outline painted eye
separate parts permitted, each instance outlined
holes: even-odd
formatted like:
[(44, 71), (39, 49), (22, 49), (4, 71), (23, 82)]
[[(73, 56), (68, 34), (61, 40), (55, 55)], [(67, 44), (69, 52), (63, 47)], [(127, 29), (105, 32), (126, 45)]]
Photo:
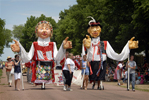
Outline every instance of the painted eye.
[(44, 29), (39, 29), (42, 30)]
[(48, 30), (48, 28), (45, 29)]

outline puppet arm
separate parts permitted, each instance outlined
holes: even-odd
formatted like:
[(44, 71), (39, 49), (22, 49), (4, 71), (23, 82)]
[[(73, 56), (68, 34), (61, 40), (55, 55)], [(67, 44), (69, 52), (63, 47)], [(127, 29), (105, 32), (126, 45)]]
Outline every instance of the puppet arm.
[(124, 47), (121, 53), (119, 54), (115, 52), (107, 40), (107, 47), (106, 52), (108, 57), (114, 60), (121, 61), (126, 60), (124, 59), (128, 58), (129, 53), (130, 53), (129, 45), (128, 41), (127, 43)]
[(66, 49), (63, 48), (63, 42), (61, 45), (58, 52), (56, 44), (54, 41), (54, 60), (59, 61), (60, 61), (64, 58), (66, 50)]
[(29, 53), (27, 53), (23, 46), (19, 43), (20, 51), (21, 56), (22, 60), (23, 63), (27, 63), (28, 62), (33, 58), (34, 52), (34, 48), (33, 43), (32, 43)]

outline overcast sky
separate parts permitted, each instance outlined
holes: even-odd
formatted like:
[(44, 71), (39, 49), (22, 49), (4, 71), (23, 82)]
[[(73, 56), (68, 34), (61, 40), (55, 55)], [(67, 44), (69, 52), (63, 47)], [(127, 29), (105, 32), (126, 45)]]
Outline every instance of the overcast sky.
[[(13, 25), (18, 25), (23, 24), (27, 21), (27, 17), (34, 16), (38, 17), (42, 14), (43, 14), (47, 17), (52, 17), (57, 23), (59, 18), (59, 13), (65, 9), (69, 9), (69, 7), (75, 5), (73, 4), (77, 4), (76, 0), (0, 0), (0, 18), (5, 20), (6, 26), (5, 24), (5, 28), (12, 30)], [(0, 59), (5, 61), (7, 59), (7, 55), (8, 56), (14, 57), (14, 53), (12, 52), (10, 48), (6, 48), (4, 49), (4, 53), (0, 58)], [(11, 42), (10, 44), (12, 44)]]

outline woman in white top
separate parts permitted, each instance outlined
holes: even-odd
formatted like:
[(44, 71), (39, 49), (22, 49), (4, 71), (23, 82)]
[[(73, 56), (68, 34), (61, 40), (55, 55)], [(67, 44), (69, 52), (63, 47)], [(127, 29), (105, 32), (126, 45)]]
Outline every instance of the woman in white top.
[(72, 79), (75, 66), (75, 64), (73, 60), (72, 61), (73, 57), (73, 54), (71, 53), (69, 53), (68, 57), (65, 62), (64, 68), (63, 69), (63, 73), (65, 77), (66, 81), (64, 87), (64, 91), (69, 90), (67, 91), (72, 91), (72, 89), (70, 89)]

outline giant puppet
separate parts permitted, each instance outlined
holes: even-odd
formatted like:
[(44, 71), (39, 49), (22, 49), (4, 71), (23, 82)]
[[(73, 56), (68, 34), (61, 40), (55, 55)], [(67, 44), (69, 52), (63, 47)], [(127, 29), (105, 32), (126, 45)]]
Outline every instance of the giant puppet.
[[(94, 90), (95, 82), (98, 81), (98, 88), (96, 89), (104, 89), (104, 86), (102, 84), (102, 80), (106, 79), (105, 78), (106, 68), (106, 61), (107, 57), (108, 57), (114, 60), (121, 61), (122, 61), (129, 57), (128, 56), (131, 48), (132, 49), (138, 48), (138, 41), (133, 41), (134, 37), (129, 40), (125, 46), (120, 54), (117, 54), (113, 49), (108, 41), (100, 41), (100, 34), (102, 26), (101, 26), (99, 22), (96, 21), (93, 17), (89, 16), (88, 18), (92, 18), (92, 20), (90, 20), (88, 24), (89, 24), (88, 27), (87, 31), (90, 35), (89, 37), (89, 35), (86, 35), (87, 38), (84, 38), (83, 41), (82, 53), (84, 56), (87, 52), (87, 58), (90, 63), (91, 67), (92, 68), (90, 68), (93, 73), (89, 76), (91, 82), (92, 81), (94, 83), (92, 87)], [(92, 37), (92, 39), (91, 40), (90, 36)]]
[(54, 64), (54, 60), (60, 61), (64, 56), (66, 49), (72, 48), (72, 43), (71, 41), (67, 41), (68, 39), (68, 37), (66, 37), (66, 38), (61, 45), (59, 51), (57, 49), (56, 43), (50, 41), (50, 37), (52, 37), (53, 33), (53, 29), (51, 23), (47, 21), (41, 21), (36, 25), (35, 30), (36, 35), (38, 38), (37, 42), (33, 42), (30, 49), (29, 53), (27, 53), (23, 47), (18, 41), (14, 40), (15, 42), (15, 44), (11, 45), (11, 48), (13, 52), (20, 52), (22, 60), (24, 63), (28, 62), (32, 60), (36, 61), (36, 65), (35, 72), (37, 73), (33, 74), (32, 79), (33, 82), (38, 85), (41, 85), (41, 88), (44, 89), (46, 83), (50, 83), (54, 82)]

